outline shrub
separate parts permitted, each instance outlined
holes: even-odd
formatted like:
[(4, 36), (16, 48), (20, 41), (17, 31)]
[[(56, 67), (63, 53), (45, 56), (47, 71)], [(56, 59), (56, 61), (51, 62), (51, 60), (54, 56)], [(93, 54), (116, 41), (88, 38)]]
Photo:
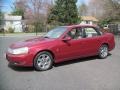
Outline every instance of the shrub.
[(9, 33), (14, 33), (14, 29), (11, 27), (9, 27), (8, 30)]

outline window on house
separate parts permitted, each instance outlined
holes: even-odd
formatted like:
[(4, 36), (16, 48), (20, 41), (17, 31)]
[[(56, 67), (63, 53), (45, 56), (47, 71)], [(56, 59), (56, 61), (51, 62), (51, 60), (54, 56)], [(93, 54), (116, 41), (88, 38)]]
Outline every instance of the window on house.
[(86, 21), (86, 24), (90, 24), (90, 21)]

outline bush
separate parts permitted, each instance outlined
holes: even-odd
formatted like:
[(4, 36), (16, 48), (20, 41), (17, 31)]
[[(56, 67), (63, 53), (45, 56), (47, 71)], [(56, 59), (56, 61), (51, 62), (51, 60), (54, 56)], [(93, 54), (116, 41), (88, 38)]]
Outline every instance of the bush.
[(37, 32), (43, 32), (44, 30), (44, 24), (40, 22), (36, 22), (35, 24), (34, 22), (34, 31)]
[(4, 28), (1, 28), (0, 31), (0, 33), (4, 33)]
[(9, 33), (14, 33), (14, 29), (11, 27), (9, 27), (8, 30)]

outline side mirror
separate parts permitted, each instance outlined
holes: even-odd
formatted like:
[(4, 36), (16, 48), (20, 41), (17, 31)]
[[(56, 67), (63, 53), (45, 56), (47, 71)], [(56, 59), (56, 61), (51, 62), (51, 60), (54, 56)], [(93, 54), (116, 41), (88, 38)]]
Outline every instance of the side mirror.
[(68, 36), (64, 38), (63, 37), (62, 41), (70, 41), (72, 38)]

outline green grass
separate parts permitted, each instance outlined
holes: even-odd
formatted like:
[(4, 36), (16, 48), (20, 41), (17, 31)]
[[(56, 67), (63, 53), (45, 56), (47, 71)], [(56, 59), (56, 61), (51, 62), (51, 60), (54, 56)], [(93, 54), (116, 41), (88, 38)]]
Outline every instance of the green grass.
[[(28, 34), (32, 35), (36, 35), (36, 33), (28, 33), (20, 32), (16, 32), (14, 33), (0, 33), (0, 36), (4, 36), (5, 34), (5, 36), (10, 35), (23, 35), (21, 34), (26, 35), (30, 35)], [(46, 33), (44, 32), (38, 32), (37, 35)]]

